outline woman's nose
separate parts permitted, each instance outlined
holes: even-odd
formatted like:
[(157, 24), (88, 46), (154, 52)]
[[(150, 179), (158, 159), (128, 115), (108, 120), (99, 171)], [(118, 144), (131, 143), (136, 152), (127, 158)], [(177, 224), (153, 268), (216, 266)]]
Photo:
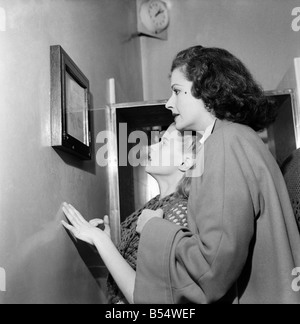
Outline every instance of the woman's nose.
[(174, 108), (174, 104), (172, 98), (172, 96), (168, 101), (165, 106), (166, 108), (167, 109), (172, 111)]

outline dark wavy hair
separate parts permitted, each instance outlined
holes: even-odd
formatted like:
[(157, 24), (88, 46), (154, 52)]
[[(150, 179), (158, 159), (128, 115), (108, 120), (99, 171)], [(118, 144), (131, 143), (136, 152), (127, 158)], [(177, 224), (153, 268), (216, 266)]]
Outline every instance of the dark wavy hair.
[(187, 80), (193, 82), (192, 93), (195, 98), (203, 100), (207, 110), (214, 114), (218, 119), (231, 121), (249, 126), (256, 131), (261, 131), (275, 121), (277, 114), (277, 109), (273, 102), (265, 96), (262, 89), (242, 62), (226, 50), (217, 48), (207, 48), (200, 46), (196, 46), (180, 52), (173, 61), (171, 72), (179, 68), (184, 73)]

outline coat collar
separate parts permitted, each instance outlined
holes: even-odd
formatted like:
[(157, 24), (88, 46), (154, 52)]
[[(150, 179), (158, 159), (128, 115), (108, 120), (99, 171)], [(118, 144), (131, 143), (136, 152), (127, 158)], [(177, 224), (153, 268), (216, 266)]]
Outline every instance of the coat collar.
[(217, 119), (213, 130), (212, 133), (213, 134), (219, 130), (231, 124), (233, 124), (233, 122), (231, 121)]

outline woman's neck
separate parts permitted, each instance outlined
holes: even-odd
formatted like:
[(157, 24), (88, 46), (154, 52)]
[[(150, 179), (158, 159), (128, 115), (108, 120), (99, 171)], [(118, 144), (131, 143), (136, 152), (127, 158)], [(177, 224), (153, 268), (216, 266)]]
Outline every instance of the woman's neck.
[(182, 178), (182, 174), (181, 172), (171, 177), (156, 176), (155, 178), (158, 183), (160, 190), (160, 199), (163, 199), (168, 196), (176, 192), (179, 182)]

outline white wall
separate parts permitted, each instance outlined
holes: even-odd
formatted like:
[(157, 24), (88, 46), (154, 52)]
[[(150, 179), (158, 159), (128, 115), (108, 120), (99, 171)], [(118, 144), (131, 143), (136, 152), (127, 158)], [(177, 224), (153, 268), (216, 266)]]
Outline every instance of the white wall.
[[(112, 77), (116, 79), (117, 101), (138, 101), (142, 99), (142, 78), (139, 40), (130, 38), (136, 31), (136, 5), (134, 0), (0, 0), (0, 7), (4, 8), (6, 13), (6, 27), (0, 33), (0, 268), (5, 268), (7, 275), (7, 292), (0, 292), (0, 303), (105, 303), (104, 286), (100, 289), (79, 256), (75, 247), (60, 224), (63, 214), (58, 212), (61, 202), (66, 201), (73, 204), (88, 218), (103, 217), (107, 212), (107, 184), (106, 169), (98, 167), (95, 162), (81, 162), (65, 154), (59, 154), (50, 147), (50, 45), (61, 45), (90, 80), (94, 108), (104, 107), (106, 100), (106, 79)], [(103, 111), (95, 111), (94, 116), (94, 139), (98, 132), (105, 129), (105, 117)]]
[(291, 14), (293, 8), (300, 7), (299, 0), (185, 0), (164, 0), (169, 4), (171, 12), (171, 21), (168, 41), (157, 40), (146, 38), (142, 38), (142, 55), (143, 63), (144, 95), (146, 100), (155, 99), (165, 99), (170, 95), (168, 75), (170, 71), (171, 63), (178, 51), (194, 45), (199, 45), (224, 48), (236, 55), (247, 65), (257, 80), (261, 83), (265, 90), (272, 90), (276, 88), (290, 66), (294, 57), (300, 56), (300, 32), (294, 32), (291, 26), (294, 18)]

